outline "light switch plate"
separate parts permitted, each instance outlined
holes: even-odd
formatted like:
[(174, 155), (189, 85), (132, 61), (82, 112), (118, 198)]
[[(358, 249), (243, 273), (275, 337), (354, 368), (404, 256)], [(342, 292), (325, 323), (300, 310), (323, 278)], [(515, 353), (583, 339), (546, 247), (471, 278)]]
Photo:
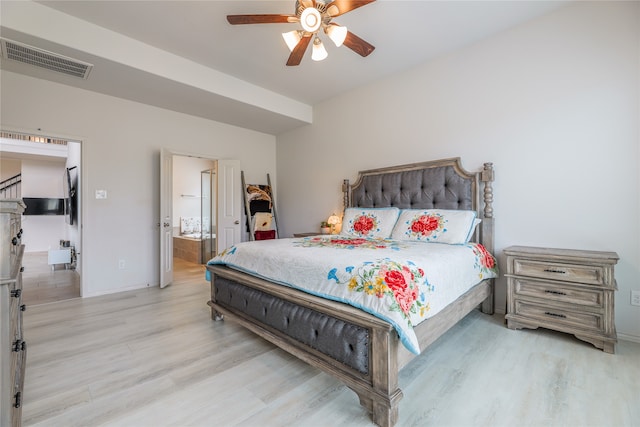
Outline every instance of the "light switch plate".
[(632, 290), (631, 293), (631, 305), (638, 306), (640, 306), (640, 290)]
[(95, 198), (98, 199), (106, 199), (107, 197), (107, 191), (105, 190), (96, 190), (95, 193)]

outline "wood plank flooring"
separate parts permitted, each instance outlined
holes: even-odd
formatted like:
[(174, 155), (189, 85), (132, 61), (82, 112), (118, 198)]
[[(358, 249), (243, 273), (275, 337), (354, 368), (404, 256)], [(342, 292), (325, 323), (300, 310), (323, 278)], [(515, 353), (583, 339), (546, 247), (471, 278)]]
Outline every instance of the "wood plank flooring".
[(80, 297), (80, 277), (77, 271), (70, 269), (65, 269), (65, 266), (61, 264), (52, 266), (48, 264), (48, 253), (45, 251), (41, 252), (28, 252), (24, 254), (23, 261), (24, 272), (23, 273), (23, 302), (28, 305), (34, 305), (58, 301)]
[[(338, 426), (371, 426), (370, 419), (358, 402), (356, 395), (335, 379), (308, 366), (231, 322), (213, 322), (206, 304), (210, 293), (202, 265), (176, 265), (174, 284), (164, 289), (150, 288), (104, 296), (29, 306), (23, 318), (28, 349), (23, 414), (24, 426)], [(405, 394), (400, 403), (399, 426), (635, 426), (640, 425), (640, 344), (620, 341), (613, 356), (574, 338), (550, 331), (508, 331), (501, 315), (487, 316), (474, 311), (402, 371), (399, 383)]]

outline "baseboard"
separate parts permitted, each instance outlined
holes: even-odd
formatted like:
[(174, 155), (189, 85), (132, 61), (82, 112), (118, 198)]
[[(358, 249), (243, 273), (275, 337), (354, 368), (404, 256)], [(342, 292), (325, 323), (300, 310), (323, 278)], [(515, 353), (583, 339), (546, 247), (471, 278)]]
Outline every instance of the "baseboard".
[(619, 340), (629, 341), (631, 342), (640, 343), (640, 337), (638, 336), (620, 333), (618, 333), (617, 336)]
[(86, 298), (100, 296), (113, 294), (123, 292), (131, 291), (146, 288), (154, 287), (158, 287), (158, 284), (151, 285), (147, 284), (143, 284), (139, 285), (135, 285), (127, 287), (103, 291), (84, 293), (81, 298)]

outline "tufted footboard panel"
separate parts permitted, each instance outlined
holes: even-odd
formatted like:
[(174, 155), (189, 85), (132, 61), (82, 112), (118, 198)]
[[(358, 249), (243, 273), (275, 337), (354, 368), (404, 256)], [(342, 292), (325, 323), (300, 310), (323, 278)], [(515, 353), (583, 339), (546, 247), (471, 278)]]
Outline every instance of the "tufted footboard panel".
[(215, 284), (214, 297), (216, 303), (224, 307), (232, 308), (245, 314), (267, 326), (271, 327), (308, 346), (365, 375), (369, 375), (369, 347), (370, 339), (369, 330), (306, 307), (296, 305), (277, 297), (261, 291), (247, 287), (220, 276), (215, 276)]

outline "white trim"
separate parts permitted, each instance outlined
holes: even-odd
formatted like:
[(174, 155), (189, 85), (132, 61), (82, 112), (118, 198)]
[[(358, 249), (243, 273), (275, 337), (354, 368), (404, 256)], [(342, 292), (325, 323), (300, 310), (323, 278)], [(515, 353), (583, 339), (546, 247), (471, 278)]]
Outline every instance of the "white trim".
[(640, 343), (640, 336), (631, 335), (622, 333), (618, 333), (617, 336), (619, 340), (628, 341), (636, 343)]

